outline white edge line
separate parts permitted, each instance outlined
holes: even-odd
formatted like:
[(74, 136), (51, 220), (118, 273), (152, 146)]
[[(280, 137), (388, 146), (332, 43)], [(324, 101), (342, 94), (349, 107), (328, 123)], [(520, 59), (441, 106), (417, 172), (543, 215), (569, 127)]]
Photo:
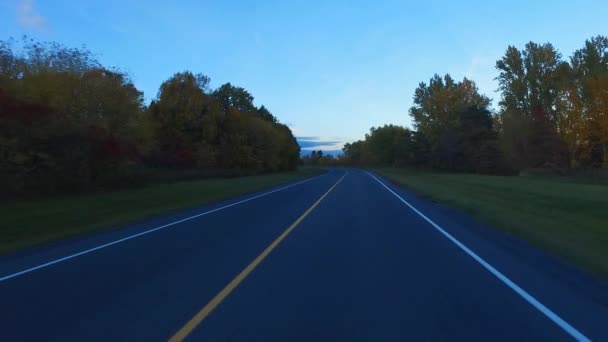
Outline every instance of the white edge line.
[(447, 238), (481, 265), (529, 303), (566, 332), (575, 339), (579, 341), (591, 341), (590, 339), (551, 310), (499, 271), (474, 252), (459, 241), (441, 227), (426, 216), (382, 182), (370, 172), (364, 171), (416, 213)]
[(57, 259), (14, 273), (0, 277), (0, 282), (1, 282), (29, 273), (39, 269), (45, 268), (77, 257), (86, 254), (102, 249), (154, 232), (173, 226), (177, 224), (197, 218), (205, 215), (241, 204), (262, 197), (311, 181), (323, 175), (320, 175), (295, 183), (252, 197), (214, 209), (188, 217), (154, 228), (132, 235), (107, 243), (79, 252)]

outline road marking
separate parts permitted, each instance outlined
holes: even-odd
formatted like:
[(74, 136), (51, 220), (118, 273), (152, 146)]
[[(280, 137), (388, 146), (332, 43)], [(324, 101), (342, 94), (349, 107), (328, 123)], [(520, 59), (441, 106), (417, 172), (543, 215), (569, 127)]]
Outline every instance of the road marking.
[(539, 301), (479, 256), (474, 252), (459, 241), (437, 224), (422, 213), (412, 205), (387, 186), (371, 173), (366, 171), (367, 174), (374, 179), (395, 196), (442, 234), (496, 277), (501, 281), (547, 317), (575, 339), (579, 341), (592, 341), (578, 330), (560, 317)]
[(243, 270), (214, 297), (189, 321), (174, 335), (168, 341), (175, 342), (182, 341), (235, 289), (253, 270), (285, 239), (322, 201), (344, 178), (348, 174), (348, 170), (340, 179), (309, 208), (294, 222)]
[(203, 216), (225, 209), (260, 198), (295, 186), (300, 185), (313, 180), (321, 176), (317, 176), (302, 181), (249, 198), (214, 209), (185, 218), (126, 237), (104, 244), (54, 260), (42, 264), (14, 273), (0, 277), (0, 282), (8, 280), (31, 272), (57, 264), (86, 254), (102, 249), (145, 235), (197, 218)]

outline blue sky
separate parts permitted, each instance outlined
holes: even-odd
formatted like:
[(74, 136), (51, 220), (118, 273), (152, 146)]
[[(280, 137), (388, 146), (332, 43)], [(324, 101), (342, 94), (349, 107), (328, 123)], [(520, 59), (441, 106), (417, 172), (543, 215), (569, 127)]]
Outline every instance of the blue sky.
[(295, 1), (128, 1), (0, 0), (0, 39), (28, 35), (41, 40), (52, 40), (71, 46), (85, 45), (97, 55), (104, 65), (117, 66), (130, 73), (137, 87), (150, 99), (155, 97), (160, 83), (178, 71), (189, 70), (210, 76), (214, 87), (229, 82), (246, 88), (254, 95), (256, 105), (264, 104), (283, 122), (289, 125), (297, 136), (307, 137), (304, 148), (338, 149), (343, 143), (362, 138), (370, 127), (390, 123), (411, 126), (408, 114), (414, 90), (419, 82), (428, 80), (434, 73), (450, 73), (456, 78), (469, 77), (476, 81), (481, 91), (497, 101), (494, 63), (510, 44), (521, 47), (528, 41), (551, 42), (567, 57), (591, 36), (608, 33), (605, 15), (608, 11), (608, 1), (490, 1), (361, 1), (357, 0)]

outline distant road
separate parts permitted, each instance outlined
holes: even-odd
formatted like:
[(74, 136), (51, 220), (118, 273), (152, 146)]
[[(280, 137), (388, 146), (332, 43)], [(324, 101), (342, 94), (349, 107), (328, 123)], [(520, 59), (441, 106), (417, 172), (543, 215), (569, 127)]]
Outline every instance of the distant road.
[(523, 253), (516, 253), (494, 239), (477, 232), (484, 228), (462, 215), (451, 215), (366, 171), (336, 169), (314, 179), (193, 210), (161, 217), (125, 228), (40, 248), (0, 259), (0, 341), (161, 341), (165, 340), (220, 341), (400, 341), (412, 340), (515, 341), (608, 340), (608, 306), (584, 285), (554, 276), (559, 273), (582, 284), (588, 280), (566, 268), (544, 272), (541, 261), (529, 262)]

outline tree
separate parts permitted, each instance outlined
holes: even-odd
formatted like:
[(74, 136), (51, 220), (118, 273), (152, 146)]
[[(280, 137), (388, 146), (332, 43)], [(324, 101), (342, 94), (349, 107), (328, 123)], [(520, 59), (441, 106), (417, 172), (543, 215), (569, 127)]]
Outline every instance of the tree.
[(218, 102), (226, 114), (232, 109), (241, 112), (255, 112), (256, 108), (253, 104), (254, 97), (243, 88), (234, 86), (230, 82), (222, 85), (212, 93), (212, 97)]
[(160, 148), (160, 158), (168, 161), (169, 166), (207, 168), (217, 168), (238, 174), (291, 170), (296, 167), (299, 156), (299, 146), (288, 127), (279, 123), (266, 107), (254, 108), (252, 96), (243, 88), (235, 87), (228, 83), (213, 91), (208, 88), (209, 79), (205, 76), (185, 72), (176, 74), (162, 85), (157, 99), (150, 106), (150, 115), (155, 122)]
[(564, 63), (561, 59), (561, 55), (550, 43), (540, 44), (530, 42), (525, 45), (524, 51), (520, 52), (516, 47), (509, 46), (503, 58), (495, 64), (500, 73), (497, 78), (499, 82), (499, 88), (502, 92), (502, 98), (499, 103), (503, 111), (515, 112), (525, 116), (531, 117), (538, 108), (548, 115), (551, 122), (556, 123), (556, 107), (559, 79), (559, 69)]
[(275, 116), (263, 105), (261, 107), (257, 109), (257, 113), (262, 119), (273, 123), (277, 123), (278, 122)]
[(585, 46), (574, 53), (571, 60), (573, 79), (572, 77), (571, 101), (573, 110), (567, 112), (576, 115), (578, 119), (585, 123), (578, 122), (579, 127), (583, 126), (586, 133), (587, 157), (591, 166), (598, 167), (608, 162), (608, 38), (604, 36), (596, 36), (585, 42)]
[(128, 168), (139, 159), (138, 146), (140, 136), (139, 123), (142, 119), (143, 103), (142, 93), (136, 89), (127, 75), (116, 70), (102, 67), (87, 49), (71, 49), (55, 43), (41, 43), (25, 38), (18, 48), (15, 41), (0, 42), (0, 153), (4, 157), (0, 162), (0, 172), (15, 191), (29, 190), (41, 192), (62, 191), (78, 191), (99, 186), (108, 186), (128, 179)]
[(331, 166), (335, 164), (336, 162), (336, 158), (332, 155), (330, 154), (322, 156), (318, 161), (318, 164), (324, 166)]
[(347, 143), (343, 146), (342, 150), (344, 154), (350, 161), (352, 163), (356, 165), (360, 164), (362, 161), (362, 151), (364, 142), (360, 140), (359, 140), (352, 143)]
[(457, 140), (454, 145), (456, 146), (461, 154), (462, 158), (461, 164), (454, 167), (456, 169), (472, 172), (483, 173), (495, 173), (500, 171), (502, 160), (502, 155), (498, 147), (498, 134), (494, 127), (494, 121), (492, 115), (488, 109), (474, 106), (468, 108), (460, 114), (460, 123), (457, 136)]
[(537, 145), (533, 144), (540, 136), (549, 137), (556, 137), (560, 123), (560, 90), (567, 74), (567, 64), (561, 60), (561, 55), (550, 43), (540, 44), (529, 42), (523, 52), (512, 46), (508, 47), (504, 57), (495, 64), (500, 73), (497, 78), (502, 95), (500, 106), (501, 123), (503, 123), (502, 144), (510, 161), (519, 168), (536, 167), (540, 165), (555, 165), (556, 160), (562, 160), (554, 155), (562, 152), (561, 143), (551, 143), (545, 146), (557, 149), (543, 153), (535, 152)]
[(384, 125), (386, 126), (376, 128), (372, 127), (369, 134), (365, 135), (365, 143), (362, 155), (365, 164), (380, 165), (403, 166), (411, 163), (413, 158), (410, 153), (411, 133), (409, 129), (394, 125)]
[(161, 85), (156, 99), (146, 108), (141, 91), (136, 88), (127, 74), (117, 69), (102, 66), (88, 50), (68, 48), (56, 43), (41, 43), (25, 38), (19, 47), (15, 40), (0, 41), (0, 186), (11, 193), (95, 190), (102, 187), (127, 186), (142, 182), (141, 167), (165, 167), (195, 169), (210, 174), (246, 174), (287, 170), (297, 167), (300, 150), (291, 130), (279, 122), (265, 106), (255, 108), (252, 97), (245, 89), (227, 84), (212, 92), (208, 76), (187, 71), (175, 74)]
[(275, 130), (279, 131), (279, 141), (276, 143), (280, 146), (279, 155), (279, 170), (295, 170), (298, 164), (301, 150), (300, 147), (288, 126), (280, 123), (274, 123)]
[(424, 167), (430, 165), (430, 159), (431, 147), (429, 142), (427, 138), (421, 132), (417, 131), (412, 131), (411, 152), (413, 158), (412, 165), (418, 167)]
[(428, 161), (428, 144), (425, 138), (419, 132), (395, 125), (387, 125), (380, 127), (372, 127), (369, 133), (365, 135), (365, 139), (356, 141), (352, 143), (346, 143), (343, 148), (344, 157), (339, 159), (339, 162), (343, 164), (366, 165), (379, 165), (400, 167), (413, 166), (418, 167), (426, 165)]
[(218, 116), (219, 108), (207, 93), (209, 78), (201, 74), (195, 74), (187, 71), (175, 74), (161, 85), (156, 99), (150, 104), (149, 114), (156, 132), (156, 137), (160, 151), (164, 156), (164, 162), (171, 166), (192, 167), (197, 165), (212, 166), (215, 162), (215, 151), (212, 146), (216, 143), (218, 133)]
[(457, 168), (460, 151), (454, 145), (458, 139), (458, 133), (461, 123), (461, 115), (472, 107), (487, 110), (490, 100), (479, 93), (477, 88), (473, 82), (465, 78), (460, 82), (456, 82), (447, 74), (442, 79), (439, 75), (435, 75), (428, 84), (422, 82), (416, 90), (414, 97), (414, 106), (409, 110), (417, 131), (424, 135), (429, 144), (431, 155), (430, 161), (435, 167)]

